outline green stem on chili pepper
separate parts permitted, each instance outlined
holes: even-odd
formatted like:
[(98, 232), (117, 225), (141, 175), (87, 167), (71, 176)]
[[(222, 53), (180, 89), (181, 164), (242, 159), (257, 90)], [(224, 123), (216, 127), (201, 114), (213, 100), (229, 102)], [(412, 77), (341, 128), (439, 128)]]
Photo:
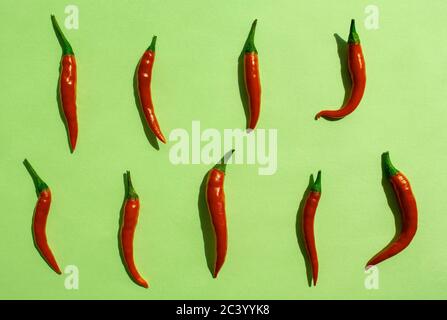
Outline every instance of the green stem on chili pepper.
[(25, 159), (23, 163), (30, 174), (31, 176), (36, 189), (37, 194), (40, 194), (43, 190), (48, 189), (48, 185), (44, 182), (36, 172), (27, 159)]
[(358, 44), (360, 43), (360, 39), (358, 33), (356, 32), (355, 21), (353, 18), (351, 21), (349, 36), (348, 39), (348, 43)]
[(321, 170), (317, 172), (317, 177), (311, 187), (311, 191), (317, 192), (321, 193)]
[(74, 52), (71, 45), (68, 40), (67, 40), (58, 23), (54, 15), (51, 15), (51, 20), (56, 33), (56, 35), (60, 43), (63, 53), (63, 55), (74, 55)]
[(150, 51), (148, 50), (155, 52), (155, 51), (157, 36), (154, 35), (149, 46), (146, 51)]
[(139, 197), (134, 188), (132, 183), (131, 178), (130, 171), (126, 171), (127, 187), (127, 191), (126, 195), (127, 199), (139, 199)]
[(244, 47), (244, 52), (247, 53), (251, 53), (253, 52), (258, 53), (254, 42), (255, 30), (256, 32), (257, 19), (255, 19), (254, 22), (253, 22), (248, 36)]
[(389, 154), (389, 152), (386, 152), (382, 155), (383, 159), (383, 166), (384, 172), (387, 178), (389, 178), (399, 173), (399, 170), (395, 168), (391, 161)]

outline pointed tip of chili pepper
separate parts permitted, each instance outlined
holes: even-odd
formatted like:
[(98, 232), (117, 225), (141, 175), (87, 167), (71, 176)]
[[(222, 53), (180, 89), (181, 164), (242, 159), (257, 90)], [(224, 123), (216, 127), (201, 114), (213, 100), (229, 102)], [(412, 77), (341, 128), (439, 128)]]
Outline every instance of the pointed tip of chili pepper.
[(156, 44), (157, 37), (158, 36), (154, 35), (150, 44), (146, 51), (150, 51), (155, 52)]
[(390, 156), (388, 151), (382, 154), (382, 162), (383, 172), (386, 177), (389, 178), (399, 173), (399, 170), (393, 166), (393, 165), (391, 162)]
[(75, 153), (74, 152), (76, 148), (76, 140), (74, 141), (70, 140), (70, 149), (71, 153)]
[(247, 53), (255, 53), (257, 54), (258, 52), (254, 43), (254, 39), (256, 28), (257, 23), (257, 19), (256, 18), (253, 22), (248, 36), (244, 47), (244, 52)]
[(361, 43), (360, 42), (360, 39), (356, 31), (355, 23), (355, 19), (351, 19), (350, 30), (349, 34), (348, 43), (357, 44)]
[(166, 144), (166, 140), (164, 136), (161, 132), (161, 131), (157, 134), (157, 138), (164, 144)]
[(221, 268), (221, 266), (217, 267), (216, 267), (213, 273), (213, 277), (215, 280), (218, 276), (219, 272)]
[(321, 117), (326, 117), (327, 115), (327, 110), (325, 110), (318, 112), (315, 116), (315, 120), (317, 120)]
[(235, 149), (231, 149), (233, 150), (228, 151), (222, 158), (213, 168), (223, 172), (224, 174), (226, 171), (227, 163), (230, 158), (235, 151)]
[(384, 260), (384, 259), (380, 257), (380, 253), (382, 252), (379, 252), (379, 253), (372, 257), (367, 263), (365, 267), (365, 270), (369, 270), (371, 268), (376, 266)]
[(39, 194), (43, 191), (47, 189), (48, 189), (48, 185), (41, 179), (32, 166), (27, 159), (24, 159), (23, 163), (26, 168), (31, 176), (36, 189), (36, 192)]
[(127, 189), (126, 198), (129, 199), (138, 199), (138, 195), (134, 189), (132, 183), (131, 178), (130, 171), (126, 171), (126, 175)]
[(319, 170), (317, 174), (317, 176), (310, 189), (315, 192), (321, 193), (321, 170)]
[(63, 54), (64, 55), (74, 55), (74, 52), (69, 42), (66, 38), (61, 29), (58, 23), (54, 14), (52, 14), (51, 17), (52, 24), (57, 37), (59, 41), (62, 48)]
[(148, 287), (149, 289), (149, 286), (147, 282), (147, 281), (142, 278), (138, 278), (136, 281), (138, 285), (139, 285), (147, 289)]
[(250, 119), (247, 129), (248, 133), (249, 133), (254, 130), (255, 130), (258, 120), (258, 118), (256, 118), (250, 117)]

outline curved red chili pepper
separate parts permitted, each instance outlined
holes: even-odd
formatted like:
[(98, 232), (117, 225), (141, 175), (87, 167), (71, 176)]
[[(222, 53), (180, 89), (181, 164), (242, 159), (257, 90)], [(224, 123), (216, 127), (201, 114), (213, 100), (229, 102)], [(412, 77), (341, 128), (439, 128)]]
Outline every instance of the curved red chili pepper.
[[(215, 266), (213, 274), (213, 277), (216, 278), (224, 263), (227, 251), (227, 228), (226, 219), (225, 202), (224, 183), (226, 167), (226, 161), (216, 164), (209, 172), (206, 187), (206, 200), (210, 216), (214, 231), (215, 239)], [(232, 149), (230, 156), (234, 151)]]
[(258, 52), (255, 46), (254, 41), (255, 31), (257, 20), (254, 20), (248, 37), (244, 49), (244, 75), (245, 83), (248, 99), (250, 115), (248, 126), (248, 129), (254, 130), (257, 124), (259, 117), (260, 113), (261, 95), (261, 88), (259, 72)]
[(367, 263), (366, 267), (375, 265), (401, 252), (409, 245), (416, 233), (417, 229), (417, 224), (418, 218), (416, 201), (409, 182), (403, 173), (402, 173), (392, 165), (388, 152), (386, 152), (382, 155), (383, 161), (384, 173), (389, 180), (392, 186), (398, 202), (400, 210), (402, 227), (396, 239), (395, 239), (382, 250), (378, 253)]
[(61, 67), (59, 81), (59, 98), (62, 106), (63, 112), (67, 127), (71, 151), (73, 153), (76, 147), (78, 132), (77, 110), (76, 101), (77, 75), (77, 69), (75, 56), (72, 47), (65, 37), (58, 24), (54, 15), (51, 15), (52, 23), (59, 41), (62, 47)]
[(339, 119), (348, 115), (354, 111), (360, 103), (363, 96), (366, 84), (366, 75), (365, 62), (359, 37), (355, 28), (355, 19), (351, 20), (350, 32), (348, 42), (348, 66), (352, 82), (351, 92), (348, 100), (340, 110), (327, 110), (321, 111), (316, 115), (316, 119), (323, 117), (330, 119)]
[(120, 244), (122, 253), (126, 268), (133, 281), (144, 288), (148, 288), (148, 284), (139, 273), (135, 265), (133, 253), (133, 243), (135, 230), (138, 220), (140, 204), (138, 195), (133, 188), (129, 170), (126, 174), (127, 184), (127, 189), (126, 198), (120, 231)]
[(36, 204), (32, 223), (33, 237), (36, 247), (41, 255), (47, 263), (56, 273), (61, 274), (61, 271), (51, 250), (47, 242), (46, 229), (47, 218), (48, 216), (51, 204), (51, 191), (45, 182), (37, 174), (26, 158), (23, 163), (29, 172), (33, 180), (38, 196), (38, 200)]
[(314, 287), (316, 285), (318, 277), (318, 268), (319, 268), (317, 252), (315, 243), (314, 228), (314, 220), (316, 211), (321, 195), (321, 171), (318, 171), (317, 177), (315, 181), (310, 188), (310, 191), (308, 195), (304, 206), (302, 218), (302, 231), (307, 254), (312, 270), (312, 275)]
[(138, 66), (137, 73), (137, 77), (138, 91), (140, 102), (141, 107), (145, 116), (146, 121), (149, 127), (154, 134), (161, 142), (166, 143), (166, 140), (161, 130), (156, 117), (152, 100), (151, 93), (151, 87), (152, 69), (154, 64), (155, 56), (155, 46), (157, 37), (154, 36), (150, 45), (141, 58)]

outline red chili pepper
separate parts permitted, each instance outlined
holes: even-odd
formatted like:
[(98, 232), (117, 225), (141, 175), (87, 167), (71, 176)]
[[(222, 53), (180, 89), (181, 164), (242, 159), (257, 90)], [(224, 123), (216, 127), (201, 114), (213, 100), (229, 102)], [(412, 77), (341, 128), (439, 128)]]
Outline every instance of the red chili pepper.
[(51, 15), (51, 20), (57, 36), (62, 48), (61, 68), (59, 82), (59, 97), (62, 107), (67, 127), (71, 151), (74, 152), (76, 145), (78, 133), (77, 111), (76, 100), (77, 74), (77, 69), (75, 56), (71, 45), (65, 37), (58, 24), (54, 15)]
[(250, 117), (248, 125), (248, 129), (254, 130), (257, 124), (259, 117), (260, 113), (261, 95), (261, 88), (259, 72), (258, 52), (255, 46), (254, 41), (255, 31), (257, 20), (254, 20), (248, 37), (244, 49), (244, 72), (245, 84), (248, 98)]
[[(224, 263), (227, 251), (227, 228), (226, 219), (225, 202), (224, 183), (226, 167), (226, 161), (223, 161), (215, 165), (210, 171), (209, 170), (206, 188), (206, 199), (209, 212), (214, 231), (215, 239), (215, 265), (213, 277), (216, 278)], [(235, 151), (231, 150), (230, 156)]]
[(417, 224), (418, 218), (416, 201), (409, 182), (405, 175), (393, 166), (390, 159), (389, 153), (385, 152), (382, 156), (383, 162), (384, 173), (391, 183), (399, 205), (401, 217), (401, 228), (400, 232), (396, 238), (382, 250), (378, 253), (367, 263), (366, 267), (375, 265), (399, 253), (409, 245), (416, 233), (417, 229)]
[(126, 198), (120, 231), (120, 242), (121, 250), (126, 268), (133, 281), (144, 288), (148, 288), (148, 284), (139, 273), (135, 265), (133, 253), (133, 242), (135, 230), (138, 220), (140, 204), (138, 195), (134, 189), (131, 180), (130, 172), (128, 170), (126, 174), (127, 184)]
[(365, 63), (360, 40), (355, 28), (355, 19), (351, 20), (350, 32), (348, 42), (348, 65), (352, 83), (350, 97), (343, 107), (338, 110), (327, 110), (321, 111), (316, 115), (316, 119), (323, 117), (330, 119), (339, 119), (348, 115), (354, 111), (360, 103), (364, 93), (366, 82), (366, 74)]
[(61, 271), (51, 250), (47, 242), (46, 229), (46, 225), (51, 203), (51, 191), (45, 182), (37, 174), (26, 158), (23, 163), (29, 172), (33, 180), (38, 196), (38, 200), (36, 204), (32, 223), (33, 237), (35, 245), (41, 255), (47, 263), (56, 273), (61, 274)]
[(316, 285), (318, 277), (318, 268), (319, 268), (317, 252), (315, 243), (314, 228), (314, 220), (316, 211), (321, 195), (321, 171), (318, 171), (317, 178), (310, 187), (310, 191), (308, 195), (304, 206), (302, 218), (302, 231), (307, 254), (312, 270), (312, 275), (314, 287)]
[(137, 74), (137, 78), (138, 90), (140, 102), (141, 107), (145, 116), (146, 121), (149, 127), (154, 134), (161, 142), (166, 143), (166, 140), (162, 133), (156, 117), (152, 100), (151, 93), (151, 87), (152, 69), (154, 64), (155, 56), (155, 46), (157, 37), (154, 36), (150, 45), (141, 58), (138, 67)]

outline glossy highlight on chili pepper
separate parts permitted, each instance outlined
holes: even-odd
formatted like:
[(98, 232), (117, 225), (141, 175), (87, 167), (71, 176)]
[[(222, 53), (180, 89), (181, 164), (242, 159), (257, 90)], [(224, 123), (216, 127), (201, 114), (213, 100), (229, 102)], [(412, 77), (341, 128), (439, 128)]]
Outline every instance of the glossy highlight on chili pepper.
[(134, 233), (138, 222), (140, 203), (138, 194), (134, 190), (131, 180), (130, 172), (126, 171), (126, 181), (127, 185), (126, 192), (126, 198), (123, 209), (123, 213), (119, 236), (120, 242), (120, 248), (125, 265), (126, 268), (132, 280), (139, 285), (145, 288), (149, 287), (147, 282), (140, 274), (137, 269), (134, 261), (133, 248)]
[(213, 274), (213, 278), (217, 278), (218, 274), (222, 267), (225, 261), (227, 250), (227, 225), (226, 220), (225, 199), (224, 184), (227, 161), (234, 151), (234, 149), (227, 154), (228, 156), (224, 157), (225, 160), (217, 164), (209, 171), (206, 186), (206, 201), (214, 232), (215, 240), (215, 265)]
[(143, 54), (140, 60), (137, 70), (137, 82), (140, 105), (144, 114), (147, 124), (156, 137), (163, 143), (166, 143), (166, 140), (160, 128), (155, 112), (152, 99), (151, 90), (152, 71), (155, 59), (155, 47), (157, 38), (158, 37), (154, 36), (149, 47)]
[(313, 285), (315, 286), (317, 282), (318, 276), (319, 267), (317, 251), (315, 241), (314, 226), (314, 222), (316, 211), (321, 195), (321, 171), (319, 171), (314, 182), (312, 177), (313, 184), (310, 187), (310, 191), (307, 197), (303, 208), (302, 223), (302, 232), (304, 240), (306, 251), (312, 270)]
[(382, 156), (384, 174), (391, 184), (398, 202), (401, 219), (401, 229), (396, 238), (390, 242), (387, 246), (368, 261), (366, 268), (377, 264), (401, 252), (410, 244), (416, 233), (418, 221), (418, 212), (415, 198), (409, 181), (404, 174), (394, 167), (390, 159), (389, 152), (385, 152)]
[(257, 18), (252, 24), (250, 32), (245, 44), (244, 49), (244, 77), (246, 90), (248, 99), (249, 111), (250, 115), (248, 123), (248, 129), (254, 130), (257, 124), (260, 115), (261, 95), (261, 88), (259, 70), (258, 52), (255, 46), (254, 41), (255, 32), (257, 23)]
[(348, 115), (354, 111), (361, 102), (364, 92), (366, 84), (366, 75), (365, 62), (359, 37), (355, 28), (355, 19), (351, 20), (350, 32), (348, 40), (348, 66), (351, 78), (352, 84), (350, 96), (346, 103), (338, 110), (323, 110), (318, 113), (315, 118), (318, 119), (322, 117), (329, 119), (340, 119)]
[(46, 230), (46, 225), (51, 203), (51, 192), (48, 186), (39, 176), (28, 161), (26, 158), (23, 163), (30, 174), (33, 180), (36, 190), (38, 196), (38, 200), (35, 206), (32, 225), (33, 237), (35, 245), (40, 254), (51, 268), (58, 274), (62, 273), (50, 248), (47, 241)]

